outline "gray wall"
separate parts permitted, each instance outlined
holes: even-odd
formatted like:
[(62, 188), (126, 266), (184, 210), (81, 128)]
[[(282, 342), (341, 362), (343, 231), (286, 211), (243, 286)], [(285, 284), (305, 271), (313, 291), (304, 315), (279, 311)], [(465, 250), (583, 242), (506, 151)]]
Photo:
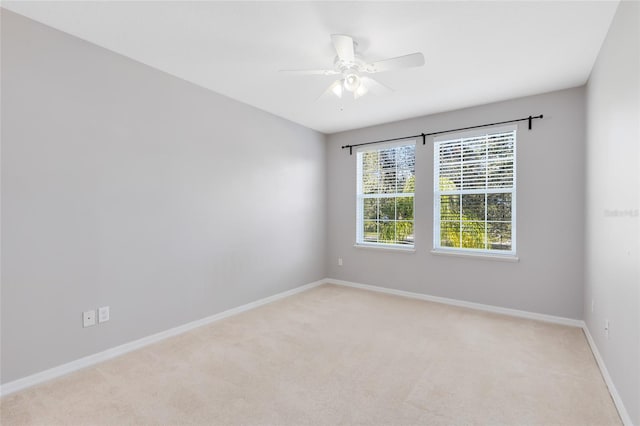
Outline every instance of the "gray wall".
[[(582, 317), (583, 299), (584, 113), (584, 87), (567, 90), (414, 119), (331, 135), (329, 139), (328, 166), (328, 276), (333, 278), (450, 298), (578, 319)], [(355, 247), (355, 224), (356, 156), (340, 149), (341, 145), (383, 139), (542, 114), (545, 119), (535, 121), (533, 131), (528, 131), (526, 123), (519, 124), (517, 136), (517, 243), (518, 264), (485, 259), (439, 256), (430, 252), (433, 246), (433, 140), (428, 137), (426, 147), (419, 141), (416, 150), (415, 253), (401, 253)], [(343, 257), (344, 266), (337, 266), (337, 257)]]
[[(325, 276), (326, 148), (323, 135), (183, 81), (5, 10), (2, 14), (2, 383), (319, 279)], [(111, 322), (91, 328), (81, 329), (81, 311), (104, 305), (111, 306)]]
[[(587, 87), (587, 189), (585, 321), (619, 393), (634, 424), (640, 425), (640, 81), (640, 3), (622, 1), (619, 6), (611, 27), (598, 57)], [(604, 324), (609, 319), (609, 339), (605, 337)]]

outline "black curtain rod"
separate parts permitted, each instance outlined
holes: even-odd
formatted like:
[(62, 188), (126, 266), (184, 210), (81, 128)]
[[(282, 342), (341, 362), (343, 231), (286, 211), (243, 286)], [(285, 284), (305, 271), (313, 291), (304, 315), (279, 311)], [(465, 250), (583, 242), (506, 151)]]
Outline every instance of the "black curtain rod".
[(410, 139), (422, 137), (423, 145), (426, 145), (426, 136), (431, 136), (446, 133), (485, 127), (523, 121), (528, 121), (528, 129), (532, 130), (532, 121), (535, 119), (543, 119), (543, 114), (536, 116), (531, 116), (523, 118), (492, 123), (472, 126), (455, 129), (441, 131), (428, 133), (423, 133), (416, 135), (402, 137), (382, 140), (368, 142), (357, 144), (342, 146), (342, 150), (348, 148), (351, 156), (353, 148), (366, 145)]

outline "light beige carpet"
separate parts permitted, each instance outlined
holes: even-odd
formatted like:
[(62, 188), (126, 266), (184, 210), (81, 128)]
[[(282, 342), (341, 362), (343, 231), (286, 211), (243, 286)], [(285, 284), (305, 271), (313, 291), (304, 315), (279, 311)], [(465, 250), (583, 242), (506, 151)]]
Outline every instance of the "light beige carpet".
[(44, 425), (67, 424), (154, 424), (331, 425), (342, 424), (387, 425), (413, 424), (434, 425), (616, 425), (621, 423), (581, 329), (503, 316), (332, 285), (323, 286), (198, 329), (104, 363), (4, 398), (1, 402), (1, 425), (35, 424)]

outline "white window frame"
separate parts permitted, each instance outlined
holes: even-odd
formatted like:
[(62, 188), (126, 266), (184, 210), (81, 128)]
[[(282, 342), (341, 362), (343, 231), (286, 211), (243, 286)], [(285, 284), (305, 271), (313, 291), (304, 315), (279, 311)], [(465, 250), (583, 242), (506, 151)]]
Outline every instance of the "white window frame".
[[(448, 134), (434, 138), (434, 197), (433, 254), (447, 254), (513, 260), (518, 261), (516, 239), (517, 229), (516, 225), (517, 169), (517, 125), (489, 128), (465, 132)], [(442, 193), (439, 186), (439, 171), (440, 167), (439, 150), (440, 143), (454, 140), (479, 137), (499, 133), (514, 132), (513, 167), (513, 184), (511, 188), (504, 188), (472, 190), (459, 190), (454, 192), (458, 194), (474, 194), (511, 193), (511, 250), (480, 249), (474, 248), (446, 247), (440, 245), (440, 227), (441, 223), (440, 216), (441, 209), (440, 202)]]
[[(363, 167), (362, 160), (364, 152), (378, 151), (386, 149), (404, 146), (414, 146), (415, 153), (416, 140), (409, 139), (395, 142), (381, 143), (374, 146), (367, 146), (359, 147), (356, 151), (356, 161), (357, 165), (356, 170), (357, 189), (356, 194), (356, 238), (355, 247), (405, 251), (411, 252), (415, 251), (415, 241), (411, 244), (399, 244), (379, 242), (372, 242), (364, 241), (364, 198), (381, 198), (392, 197), (397, 198), (411, 196), (413, 200), (413, 221), (414, 239), (416, 230), (415, 225), (416, 220), (415, 207), (415, 188), (413, 193), (393, 193), (369, 195), (363, 194), (362, 177)], [(415, 178), (415, 164), (414, 166), (414, 180)]]

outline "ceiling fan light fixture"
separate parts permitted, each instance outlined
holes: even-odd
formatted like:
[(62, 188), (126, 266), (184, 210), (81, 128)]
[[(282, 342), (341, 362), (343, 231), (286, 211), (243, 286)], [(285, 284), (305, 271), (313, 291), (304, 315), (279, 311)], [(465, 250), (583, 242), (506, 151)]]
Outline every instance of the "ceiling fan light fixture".
[(334, 84), (334, 85), (331, 90), (338, 98), (342, 98), (343, 90), (343, 84)]
[(357, 99), (360, 97), (365, 95), (368, 91), (367, 86), (366, 88), (364, 84), (360, 84), (358, 88), (354, 91), (354, 98)]
[(360, 86), (361, 88), (361, 81), (360, 77), (357, 73), (352, 71), (345, 75), (344, 82), (344, 88), (349, 91), (351, 92), (355, 92)]
[(390, 58), (371, 63), (367, 63), (355, 53), (357, 43), (352, 37), (342, 34), (332, 34), (331, 39), (337, 55), (334, 60), (334, 65), (332, 69), (280, 70), (289, 74), (306, 75), (340, 75), (317, 99), (335, 96), (339, 98), (343, 97), (345, 91), (352, 93), (355, 100), (368, 93), (377, 94), (393, 91), (369, 76), (371, 74), (413, 67), (419, 67), (425, 64), (424, 55), (419, 52), (397, 57)]

